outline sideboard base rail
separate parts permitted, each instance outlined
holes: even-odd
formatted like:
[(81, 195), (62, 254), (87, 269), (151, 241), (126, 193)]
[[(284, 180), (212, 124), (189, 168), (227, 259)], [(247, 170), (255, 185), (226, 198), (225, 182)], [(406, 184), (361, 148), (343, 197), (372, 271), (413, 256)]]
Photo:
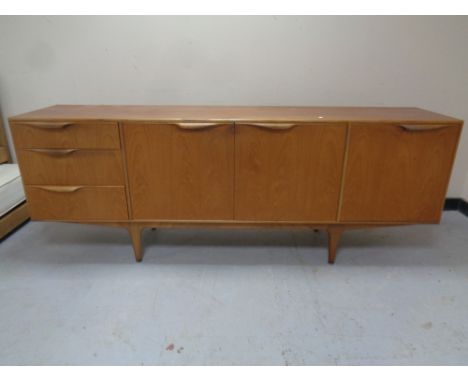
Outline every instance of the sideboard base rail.
[[(129, 233), (134, 251), (134, 255), (136, 262), (142, 262), (144, 253), (141, 238), (144, 229), (171, 228), (185, 228), (189, 227), (196, 228), (216, 228), (220, 229), (227, 228), (236, 228), (240, 229), (254, 226), (258, 228), (282, 228), (287, 227), (291, 229), (310, 229), (315, 231), (322, 230), (327, 232), (328, 240), (328, 263), (334, 265), (336, 258), (341, 237), (344, 232), (349, 230), (379, 228), (409, 225), (414, 225), (414, 223), (374, 223), (326, 224), (284, 223), (276, 224), (273, 222), (262, 224), (257, 223), (248, 225), (232, 223), (224, 225), (214, 224), (207, 222), (192, 223), (186, 222), (176, 222), (146, 221), (142, 222), (128, 221), (60, 221), (66, 223), (96, 225), (106, 226), (126, 229)], [(417, 223), (420, 224), (438, 224), (430, 222), (428, 223)]]

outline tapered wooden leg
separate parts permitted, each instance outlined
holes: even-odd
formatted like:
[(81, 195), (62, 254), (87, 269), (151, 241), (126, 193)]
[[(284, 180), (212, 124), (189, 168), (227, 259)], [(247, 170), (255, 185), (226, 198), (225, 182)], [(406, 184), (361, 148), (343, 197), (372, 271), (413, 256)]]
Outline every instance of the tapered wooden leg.
[(135, 259), (137, 262), (141, 262), (143, 257), (142, 253), (141, 238), (142, 227), (141, 227), (137, 224), (131, 224), (128, 229), (131, 237), (133, 246)]
[(327, 229), (328, 235), (328, 263), (330, 264), (334, 264), (336, 256), (336, 253), (340, 238), (344, 230), (342, 227), (330, 227)]

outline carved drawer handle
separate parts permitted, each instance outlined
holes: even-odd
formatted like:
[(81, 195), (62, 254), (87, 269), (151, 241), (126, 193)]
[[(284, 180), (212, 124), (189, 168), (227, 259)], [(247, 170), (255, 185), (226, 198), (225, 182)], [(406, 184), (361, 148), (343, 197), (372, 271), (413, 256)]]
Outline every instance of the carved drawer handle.
[(44, 129), (62, 129), (70, 126), (74, 123), (68, 122), (25, 122), (21, 124), (23, 124), (28, 126), (33, 127)]
[(402, 125), (398, 125), (402, 128), (409, 131), (425, 131), (441, 129), (442, 128), (447, 127), (447, 125), (428, 125), (408, 124), (400, 124)]
[(41, 153), (53, 156), (62, 156), (69, 155), (77, 151), (77, 149), (28, 149), (28, 151), (37, 152), (37, 153)]
[(219, 126), (223, 124), (217, 123), (178, 123), (175, 125), (182, 129), (187, 130), (200, 130), (204, 129)]
[(271, 130), (287, 130), (291, 129), (295, 126), (297, 126), (295, 124), (285, 123), (245, 123), (248, 125)]
[(37, 188), (47, 191), (63, 193), (71, 193), (77, 191), (82, 188), (84, 188), (81, 186), (34, 186)]

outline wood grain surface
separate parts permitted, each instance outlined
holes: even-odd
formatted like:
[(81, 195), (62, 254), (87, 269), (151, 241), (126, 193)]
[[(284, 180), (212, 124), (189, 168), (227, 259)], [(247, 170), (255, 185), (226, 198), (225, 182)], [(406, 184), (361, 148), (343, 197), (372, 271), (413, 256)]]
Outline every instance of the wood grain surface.
[(123, 127), (124, 132), (133, 219), (233, 219), (234, 165), (234, 125), (218, 125), (199, 130), (185, 129), (175, 125), (126, 123)]
[(296, 125), (288, 129), (265, 128), (247, 125), (236, 124), (236, 137), (235, 206), (235, 220), (304, 221), (336, 221), (346, 137), (346, 124), (319, 124)]
[(21, 224), (31, 217), (29, 215), (28, 206), (25, 201), (10, 211), (6, 214), (0, 217), (0, 239), (1, 239)]
[(25, 186), (31, 218), (35, 220), (127, 220), (128, 218), (124, 187), (120, 186), (110, 187), (94, 187), (88, 186), (84, 187), (56, 186), (51, 187), (43, 186)]
[(460, 120), (440, 114), (414, 107), (276, 107), (261, 106), (257, 107), (245, 106), (161, 106), (127, 105), (123, 106), (103, 105), (57, 105), (9, 118), (11, 122), (16, 121), (78, 121), (87, 120), (168, 122), (185, 121), (194, 121), (207, 122), (211, 121), (226, 122), (279, 122), (283, 121), (304, 122), (343, 122), (362, 121), (385, 122), (414, 123), (460, 123)]
[(9, 162), (10, 158), (7, 139), (6, 140), (6, 135), (3, 124), (2, 117), (0, 114), (0, 164), (3, 163)]
[(121, 154), (120, 150), (56, 149), (21, 149), (17, 151), (17, 156), (23, 178), (24, 183), (30, 185), (124, 185), (124, 177)]
[(67, 123), (67, 125), (61, 128), (54, 127), (48, 128), (48, 124), (29, 122), (11, 123), (11, 129), (16, 148), (92, 148), (115, 149), (120, 148), (118, 125), (114, 122), (83, 122)]
[(460, 131), (460, 127), (449, 127), (435, 130), (415, 131), (408, 131), (396, 125), (382, 124), (351, 124), (348, 159), (345, 171), (343, 198), (341, 216), (342, 222), (357, 221), (384, 221), (439, 222)]

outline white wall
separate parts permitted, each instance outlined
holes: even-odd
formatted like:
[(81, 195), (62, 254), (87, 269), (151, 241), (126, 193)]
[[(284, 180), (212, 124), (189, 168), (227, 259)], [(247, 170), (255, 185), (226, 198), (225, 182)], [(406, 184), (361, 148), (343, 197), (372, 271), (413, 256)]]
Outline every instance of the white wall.
[[(263, 105), (323, 105), (418, 106), (468, 120), (468, 17), (0, 17), (0, 106), (5, 117), (53, 104), (214, 104)], [(463, 134), (448, 195), (468, 199), (468, 125)]]

